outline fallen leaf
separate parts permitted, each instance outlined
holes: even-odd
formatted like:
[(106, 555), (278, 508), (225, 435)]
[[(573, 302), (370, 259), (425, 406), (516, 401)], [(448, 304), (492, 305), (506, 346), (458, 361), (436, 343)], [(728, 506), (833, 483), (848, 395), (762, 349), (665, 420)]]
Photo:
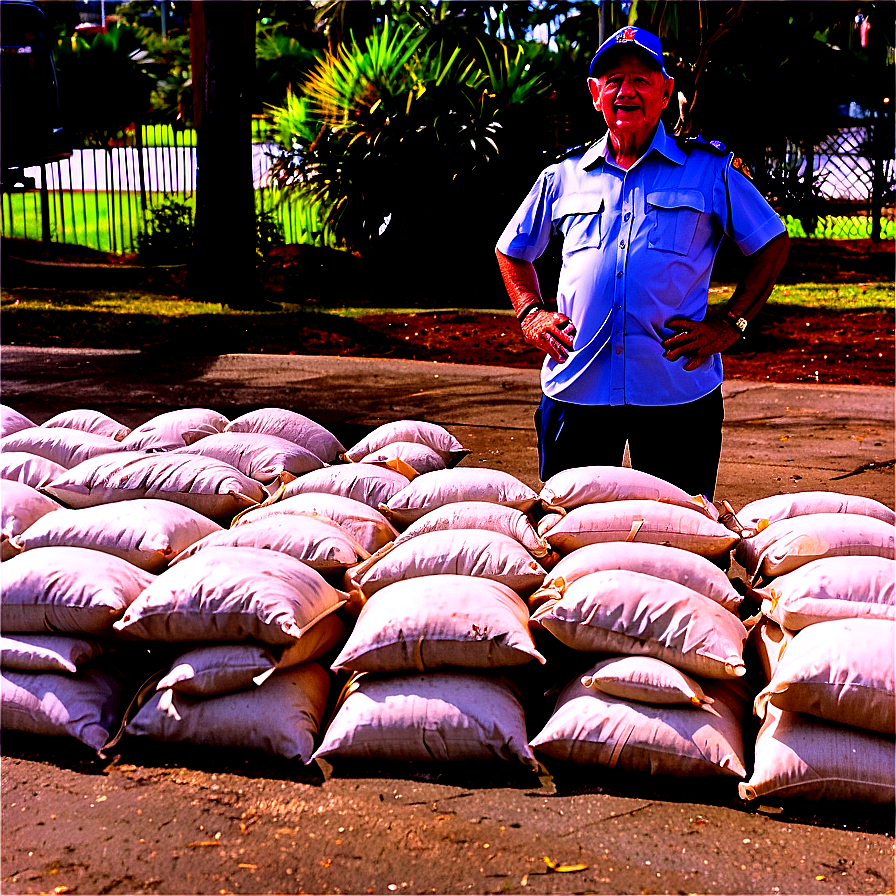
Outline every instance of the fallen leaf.
[(817, 881), (821, 881), (826, 880), (826, 876), (824, 875), (816, 875), (815, 878)]
[(521, 878), (520, 883), (520, 887), (524, 887), (528, 886), (529, 875), (527, 874)]
[(69, 887), (61, 885), (54, 888), (53, 892), (56, 894), (61, 894), (66, 893), (69, 889)]
[(186, 848), (211, 847), (218, 847), (221, 845), (219, 841), (211, 840), (205, 841), (194, 841), (186, 843)]
[(559, 864), (555, 862), (547, 856), (543, 856), (543, 861), (551, 871), (562, 873), (577, 872), (587, 870), (588, 865), (579, 863), (580, 864), (571, 864), (567, 865)]
[(239, 863), (237, 867), (243, 869), (256, 870), (258, 866), (256, 864), (246, 863)]

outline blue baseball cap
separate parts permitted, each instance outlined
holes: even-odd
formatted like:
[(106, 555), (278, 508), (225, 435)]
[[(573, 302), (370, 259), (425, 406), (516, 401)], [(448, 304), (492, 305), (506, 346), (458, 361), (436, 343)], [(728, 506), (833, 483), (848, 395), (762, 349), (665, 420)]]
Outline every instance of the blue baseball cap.
[(620, 29), (606, 40), (599, 48), (591, 61), (589, 69), (589, 78), (598, 77), (606, 67), (613, 51), (639, 52), (658, 68), (665, 78), (669, 77), (663, 65), (662, 47), (659, 38), (649, 31), (633, 26), (627, 26)]

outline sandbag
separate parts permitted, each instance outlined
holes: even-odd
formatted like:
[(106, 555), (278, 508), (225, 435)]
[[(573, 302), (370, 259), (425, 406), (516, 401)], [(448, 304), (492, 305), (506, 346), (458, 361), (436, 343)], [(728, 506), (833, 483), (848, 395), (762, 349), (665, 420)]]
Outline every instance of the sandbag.
[(830, 620), (850, 618), (896, 619), (896, 561), (882, 557), (868, 556), (858, 557), (848, 556), (826, 558), (810, 562), (791, 572), (776, 577), (766, 586), (753, 592), (761, 599), (762, 612), (788, 630), (797, 631), (813, 624)]
[(0, 488), (0, 561), (8, 559), (21, 551), (21, 546), (10, 541), (20, 535), (47, 514), (61, 510), (59, 504), (26, 484), (16, 481), (5, 481)]
[(167, 451), (188, 445), (206, 436), (223, 431), (228, 424), (227, 418), (216, 411), (202, 408), (186, 408), (163, 413), (154, 417), (132, 430), (121, 442), (122, 450), (148, 450)]
[(120, 441), (130, 434), (131, 428), (120, 423), (102, 412), (88, 409), (74, 409), (57, 414), (40, 425), (49, 428), (59, 427), (98, 434)]
[(657, 657), (686, 672), (712, 678), (738, 677), (746, 672), (742, 652), (747, 633), (740, 620), (715, 602), (678, 583), (627, 570), (593, 572), (572, 583), (561, 598), (544, 603), (531, 617), (561, 641), (576, 650)]
[(699, 511), (649, 500), (623, 500), (608, 503), (588, 504), (575, 508), (549, 528), (539, 524), (539, 531), (546, 539), (553, 549), (564, 555), (587, 545), (604, 542), (633, 542), (665, 545), (690, 551), (713, 560), (721, 560), (730, 556), (731, 549), (739, 542), (739, 536)]
[(784, 651), (794, 636), (792, 632), (785, 631), (775, 622), (766, 618), (762, 618), (750, 629), (748, 638), (747, 647), (753, 651), (758, 661), (762, 681), (765, 685), (771, 680)]
[(528, 626), (529, 614), (522, 600), (508, 587), (485, 579), (451, 575), (432, 575), (396, 582), (377, 592), (364, 606), (349, 638), (331, 667), (335, 670), (393, 672), (451, 667), (483, 668), (516, 665), (536, 659), (543, 663), (545, 659), (535, 648)]
[(697, 681), (668, 663), (650, 656), (616, 656), (600, 661), (583, 673), (580, 679), (583, 686), (622, 700), (660, 705), (679, 704), (700, 706), (714, 703)]
[(64, 428), (46, 428), (38, 426), (31, 429), (23, 430), (0, 439), (0, 452), (24, 452), (43, 457), (65, 468), (69, 469), (90, 458), (117, 453), (122, 450), (122, 443), (106, 436)]
[(555, 759), (580, 764), (595, 764), (650, 774), (684, 776), (728, 775), (746, 776), (742, 731), (745, 698), (727, 682), (707, 682), (706, 690), (713, 700), (712, 706), (654, 705), (625, 701), (586, 687), (577, 677), (561, 693), (554, 712), (543, 729), (530, 743), (534, 749)]
[(405, 528), (428, 512), (450, 503), (462, 501), (483, 501), (510, 507), (526, 512), (534, 508), (538, 497), (534, 490), (512, 475), (492, 469), (459, 468), (435, 471), (418, 476), (388, 501), (379, 505), (379, 510), (394, 524), (400, 528)]
[(252, 749), (308, 763), (318, 735), (329, 691), (329, 675), (317, 662), (274, 673), (260, 687), (212, 697), (193, 697), (168, 689), (154, 694), (127, 724), (126, 733), (132, 736), (145, 736), (155, 740), (229, 748)]
[(896, 526), (896, 512), (877, 500), (860, 496), (824, 491), (808, 491), (792, 494), (783, 494), (773, 495), (748, 503), (737, 512), (736, 516), (741, 525), (750, 528), (763, 528), (768, 524), (803, 515), (822, 513), (847, 513), (869, 516)]
[(72, 508), (81, 508), (119, 501), (155, 498), (184, 505), (212, 519), (226, 520), (240, 511), (263, 501), (267, 497), (260, 483), (250, 479), (228, 464), (212, 459), (186, 454), (127, 452), (120, 455), (94, 459), (77, 466), (42, 488), (44, 492)]
[(359, 501), (341, 496), (319, 493), (306, 493), (278, 501), (272, 505), (248, 509), (234, 521), (234, 528), (257, 521), (281, 516), (320, 516), (332, 521), (354, 538), (371, 554), (397, 538), (398, 532), (379, 511)]
[(38, 425), (24, 415), (10, 407), (0, 404), (0, 439), (6, 436)]
[(96, 640), (66, 635), (18, 633), (20, 634), (0, 636), (0, 664), (3, 668), (34, 672), (54, 672), (75, 673), (79, 666), (94, 659), (106, 651), (105, 646)]
[(896, 730), (896, 624), (890, 620), (868, 619), (846, 619), (817, 623), (798, 632), (783, 651), (770, 683), (755, 697), (755, 711), (762, 719), (769, 703), (783, 710), (804, 713), (830, 721), (892, 735)]
[(824, 801), (843, 800), (890, 804), (896, 797), (896, 782), (894, 778), (894, 738), (852, 727), (826, 722), (808, 715), (785, 711), (770, 704), (756, 741), (754, 768), (748, 781), (738, 784), (740, 799), (750, 800), (773, 795), (775, 800), (793, 798)]
[(47, 547), (22, 553), (0, 565), (0, 618), (5, 633), (16, 632), (45, 633), (49, 630), (76, 634), (85, 633), (108, 633), (111, 626), (155, 577), (118, 557), (81, 547)]
[(212, 547), (169, 568), (146, 587), (115, 625), (116, 632), (129, 638), (172, 642), (185, 641), (242, 641), (251, 638), (270, 644), (288, 644), (301, 637), (317, 622), (344, 604), (348, 597), (330, 585), (316, 572), (298, 560), (278, 552), (253, 548)]
[(308, 493), (332, 494), (350, 498), (375, 508), (388, 501), (408, 485), (409, 481), (406, 475), (380, 465), (356, 463), (332, 466), (308, 473), (290, 482), (284, 491), (283, 498), (289, 498)]
[(514, 539), (497, 533), (480, 530), (447, 530), (425, 533), (405, 542), (384, 548), (346, 573), (346, 590), (359, 589), (367, 598), (393, 583), (406, 579), (443, 575), (471, 576), (501, 583), (521, 595), (528, 595), (543, 582), (545, 571), (526, 549)]
[(817, 559), (847, 556), (852, 557), (873, 556), (896, 559), (896, 531), (892, 525), (872, 517), (848, 513), (819, 513), (797, 516), (775, 522), (753, 537), (742, 539), (737, 545), (734, 557), (755, 580), (782, 575)]
[(66, 472), (66, 468), (55, 462), (28, 452), (17, 452), (9, 451), (0, 453), (0, 480), (21, 482), (35, 489), (39, 489), (49, 482)]
[(447, 464), (441, 454), (426, 445), (412, 442), (395, 442), (378, 449), (362, 457), (358, 462), (363, 463), (381, 464), (403, 473), (410, 479), (417, 475), (446, 468)]
[(471, 452), (443, 427), (437, 424), (411, 420), (400, 420), (385, 424), (375, 429), (345, 453), (345, 457), (351, 461), (357, 462), (371, 453), (398, 442), (417, 443), (428, 447), (440, 455), (448, 467), (453, 467)]
[(344, 447), (338, 439), (323, 426), (303, 415), (292, 411), (279, 408), (265, 408), (255, 410), (236, 418), (228, 424), (224, 431), (238, 433), (256, 433), (276, 436), (299, 445), (315, 454), (326, 463), (335, 463), (345, 451)]
[(424, 675), (376, 676), (362, 674), (351, 683), (313, 758), (334, 758), (438, 762), (501, 759), (520, 762), (536, 770), (537, 762), (527, 742), (523, 709), (516, 695), (501, 679), (482, 673), (454, 672), (429, 672)]

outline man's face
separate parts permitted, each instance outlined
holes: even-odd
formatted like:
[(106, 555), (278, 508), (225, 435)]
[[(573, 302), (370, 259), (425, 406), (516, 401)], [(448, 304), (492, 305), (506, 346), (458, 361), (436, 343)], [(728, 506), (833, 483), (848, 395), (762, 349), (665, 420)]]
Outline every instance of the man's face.
[(613, 59), (605, 71), (597, 78), (588, 79), (595, 108), (603, 114), (612, 135), (633, 137), (637, 141), (649, 139), (659, 120), (662, 111), (668, 104), (674, 85), (674, 79), (665, 79), (660, 71), (649, 65), (639, 54), (623, 53)]

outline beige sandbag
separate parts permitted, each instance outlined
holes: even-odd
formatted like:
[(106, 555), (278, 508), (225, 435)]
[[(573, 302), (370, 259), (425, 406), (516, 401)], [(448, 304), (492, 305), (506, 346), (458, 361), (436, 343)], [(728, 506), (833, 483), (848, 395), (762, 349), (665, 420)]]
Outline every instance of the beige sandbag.
[(440, 455), (448, 467), (453, 467), (471, 452), (443, 427), (437, 424), (411, 420), (399, 420), (382, 425), (374, 430), (345, 453), (346, 459), (357, 462), (371, 453), (398, 442), (421, 444), (428, 447)]
[(785, 631), (775, 622), (766, 618), (761, 618), (756, 625), (750, 629), (747, 647), (754, 652), (758, 660), (762, 675), (762, 681), (766, 684), (771, 680), (784, 651), (794, 636), (792, 632)]
[(505, 472), (489, 469), (460, 468), (435, 471), (421, 475), (416, 478), (387, 502), (379, 505), (381, 512), (399, 528), (405, 528), (430, 511), (451, 503), (463, 501), (483, 501), (510, 507), (526, 512), (534, 507), (538, 497), (534, 490), (515, 477)]
[(380, 465), (356, 463), (332, 466), (308, 473), (288, 483), (282, 497), (289, 498), (308, 493), (332, 494), (350, 498), (375, 508), (388, 501), (410, 483), (406, 475)]
[(854, 557), (874, 556), (896, 559), (896, 530), (892, 525), (872, 517), (847, 513), (819, 513), (798, 516), (774, 522), (754, 537), (741, 539), (735, 551), (735, 558), (755, 579), (782, 575), (817, 559), (846, 556)]
[(256, 433), (223, 432), (208, 436), (186, 447), (177, 449), (171, 453), (192, 454), (222, 461), (234, 467), (248, 477), (265, 484), (289, 482), (296, 477), (323, 467), (324, 463), (316, 454), (292, 442), (275, 436)]
[(634, 571), (677, 582), (715, 601), (729, 611), (736, 613), (742, 598), (723, 571), (705, 557), (682, 549), (663, 545), (613, 541), (583, 546), (567, 555), (547, 574), (542, 585), (529, 599), (530, 607), (535, 608), (547, 600), (562, 596), (570, 585), (585, 575), (600, 571), (618, 569)]
[(154, 694), (127, 724), (126, 733), (135, 736), (144, 736), (160, 741), (187, 743), (217, 747), (260, 750), (270, 754), (308, 763), (318, 735), (329, 691), (329, 675), (318, 663), (309, 663), (272, 674), (261, 687), (210, 697), (193, 697), (168, 689)]
[(11, 541), (48, 514), (62, 510), (59, 504), (26, 484), (16, 481), (4, 481), (0, 487), (0, 560), (7, 560), (22, 550), (21, 546)]
[(211, 547), (168, 569), (142, 592), (115, 626), (117, 632), (130, 638), (161, 641), (240, 641), (252, 638), (268, 644), (288, 644), (301, 637), (317, 622), (344, 604), (348, 596), (329, 585), (317, 572), (300, 561), (279, 552), (254, 548)]
[(107, 649), (99, 641), (67, 635), (18, 633), (20, 634), (0, 636), (0, 664), (3, 668), (34, 672), (60, 672), (75, 673), (79, 666), (101, 655)]
[(651, 500), (680, 506), (699, 511), (712, 520), (717, 520), (719, 515), (715, 506), (702, 495), (692, 496), (666, 480), (635, 469), (613, 466), (584, 466), (564, 470), (549, 478), (545, 483), (539, 496), (545, 510), (561, 513), (582, 505), (627, 500)]
[(121, 442), (123, 450), (170, 450), (183, 447), (204, 436), (223, 431), (228, 424), (227, 417), (213, 410), (201, 408), (186, 408), (163, 413), (152, 418), (134, 429)]
[(124, 452), (119, 455), (93, 459), (77, 466), (44, 487), (43, 491), (72, 508), (80, 508), (121, 501), (154, 498), (184, 505), (212, 519), (226, 520), (240, 511), (263, 501), (267, 497), (261, 484), (245, 476), (232, 466), (217, 460), (187, 454)]
[(706, 690), (713, 701), (712, 706), (654, 705), (625, 701), (586, 687), (577, 677), (561, 693), (554, 712), (543, 729), (530, 743), (534, 749), (555, 759), (582, 764), (594, 764), (652, 774), (684, 776), (731, 775), (742, 777), (746, 775), (742, 734), (745, 700), (729, 682), (707, 682)]
[(397, 546), (417, 536), (430, 532), (457, 529), (479, 529), (511, 537), (521, 544), (533, 556), (542, 561), (550, 555), (550, 549), (546, 542), (539, 536), (528, 515), (517, 509), (487, 502), (475, 501), (463, 501), (445, 505), (429, 512), (407, 527), (394, 541)]
[(23, 430), (0, 439), (0, 452), (24, 452), (43, 457), (65, 468), (69, 469), (90, 458), (117, 453), (122, 450), (122, 443), (109, 437), (71, 429), (57, 428), (46, 428), (39, 426), (31, 429)]
[(10, 407), (0, 404), (0, 439), (6, 436), (38, 425), (24, 415)]
[(580, 679), (583, 686), (622, 700), (661, 705), (680, 704), (699, 706), (713, 703), (712, 699), (705, 694), (702, 687), (692, 678), (664, 661), (648, 656), (618, 656), (599, 661), (582, 675)]
[[(410, 479), (417, 475), (446, 468), (447, 465), (442, 455), (429, 446), (412, 442), (395, 442), (378, 449), (361, 458), (358, 462), (365, 463), (381, 464), (403, 473)], [(415, 476), (408, 474), (408, 468)]]
[(347, 571), (345, 579), (347, 590), (358, 589), (367, 597), (396, 582), (406, 579), (444, 575), (472, 576), (501, 583), (521, 595), (528, 595), (544, 580), (545, 571), (526, 549), (513, 538), (484, 530), (446, 530), (426, 533), (405, 542), (384, 548), (365, 561)]
[(846, 513), (870, 516), (896, 526), (896, 512), (877, 500), (860, 496), (824, 491), (809, 491), (792, 494), (783, 494), (773, 495), (748, 503), (736, 513), (737, 520), (746, 528), (764, 528), (764, 525), (799, 516), (820, 513)]
[(74, 409), (57, 414), (40, 425), (49, 428), (60, 427), (98, 434), (120, 441), (130, 434), (131, 428), (120, 423), (102, 412), (88, 409)]
[(896, 783), (894, 779), (894, 738), (857, 728), (826, 722), (808, 715), (782, 710), (770, 704), (757, 738), (754, 767), (749, 780), (738, 785), (740, 799), (753, 800), (767, 795), (778, 799), (797, 798), (822, 801), (843, 800), (890, 804), (896, 797)]
[(175, 558), (195, 542), (221, 530), (221, 526), (191, 508), (168, 501), (149, 498), (101, 505), (79, 509), (59, 509), (52, 518), (45, 516), (37, 521), (21, 534), (11, 540), (15, 550), (26, 551), (53, 546), (70, 546), (88, 548), (117, 556), (151, 573), (159, 573)]
[(896, 619), (896, 561), (882, 557), (868, 556), (858, 557), (848, 556), (826, 558), (810, 562), (791, 572), (776, 577), (766, 586), (753, 592), (762, 600), (762, 612), (788, 630), (797, 631), (813, 624), (829, 620), (849, 618), (869, 618)]
[(3, 486), (2, 481), (16, 481), (21, 482), (35, 489), (39, 489), (54, 479), (66, 472), (66, 468), (55, 462), (28, 452), (18, 452), (8, 451), (0, 454), (0, 490)]
[(368, 552), (373, 553), (395, 539), (398, 533), (388, 520), (377, 510), (357, 500), (338, 495), (319, 493), (306, 493), (282, 500), (270, 505), (249, 509), (234, 521), (234, 527), (245, 525), (253, 522), (278, 516), (319, 516), (334, 522), (360, 543)]
[(229, 423), (225, 431), (239, 433), (258, 433), (276, 436), (299, 445), (312, 452), (326, 463), (335, 463), (345, 451), (344, 447), (338, 439), (324, 427), (304, 415), (292, 411), (279, 408), (263, 408), (244, 414)]
[(783, 710), (804, 713), (830, 721), (893, 735), (896, 730), (896, 622), (876, 619), (845, 619), (817, 623), (798, 632), (783, 652), (770, 682), (755, 699), (755, 712), (763, 718), (768, 702)]
[(5, 669), (0, 677), (0, 724), (4, 730), (15, 730), (41, 735), (70, 736), (100, 752), (119, 725), (123, 708), (120, 682), (112, 674), (96, 668), (79, 671), (76, 675)]
[(331, 667), (335, 670), (394, 672), (448, 667), (489, 668), (522, 664), (536, 658), (543, 663), (545, 659), (535, 648), (528, 626), (529, 614), (522, 600), (509, 587), (484, 579), (450, 575), (431, 575), (392, 584), (375, 594), (364, 606), (348, 640)]
[(433, 762), (501, 759), (520, 762), (536, 770), (537, 763), (527, 741), (523, 709), (516, 695), (501, 679), (482, 673), (454, 672), (429, 672), (423, 675), (375, 676), (361, 674), (346, 689), (345, 695), (313, 758), (337, 758)]
[(583, 505), (572, 510), (546, 531), (539, 525), (539, 531), (546, 539), (553, 549), (564, 555), (590, 544), (615, 541), (657, 544), (683, 549), (714, 560), (726, 559), (739, 540), (739, 536), (699, 511), (649, 500), (621, 500), (616, 502)]
[(111, 626), (155, 577), (118, 557), (81, 547), (47, 547), (22, 553), (0, 565), (0, 607), (4, 632), (44, 633), (50, 631), (74, 633), (108, 633)]
[(249, 547), (278, 551), (301, 561), (322, 574), (340, 573), (369, 557), (369, 553), (350, 535), (337, 524), (329, 519), (307, 515), (301, 516), (283, 514), (250, 521), (227, 530), (218, 531), (196, 542), (180, 554), (175, 562), (181, 562), (210, 547)]
[(715, 602), (678, 583), (627, 570), (592, 572), (569, 586), (562, 598), (544, 603), (531, 618), (568, 646), (583, 651), (657, 657), (686, 672), (712, 678), (738, 677), (745, 673), (742, 651), (747, 632), (740, 620)]

